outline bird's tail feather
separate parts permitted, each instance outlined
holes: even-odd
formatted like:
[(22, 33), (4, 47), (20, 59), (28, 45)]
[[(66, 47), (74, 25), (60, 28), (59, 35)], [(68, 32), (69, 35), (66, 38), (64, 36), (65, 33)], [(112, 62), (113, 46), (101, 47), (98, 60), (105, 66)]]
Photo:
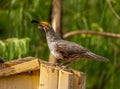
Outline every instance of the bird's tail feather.
[(100, 61), (104, 61), (105, 62), (109, 61), (107, 58), (97, 55), (91, 52), (88, 52), (86, 53), (88, 58)]

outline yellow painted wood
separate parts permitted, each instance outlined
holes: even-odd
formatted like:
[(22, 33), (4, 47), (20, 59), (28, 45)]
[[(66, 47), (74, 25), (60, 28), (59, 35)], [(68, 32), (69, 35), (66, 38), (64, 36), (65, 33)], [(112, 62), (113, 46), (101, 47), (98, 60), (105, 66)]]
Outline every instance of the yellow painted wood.
[(39, 89), (39, 71), (37, 70), (38, 71), (34, 71), (29, 74), (27, 73), (18, 74), (2, 77), (0, 77), (0, 89)]
[(39, 60), (37, 59), (36, 59), (26, 62), (15, 65), (7, 68), (3, 69), (0, 70), (0, 76), (6, 76), (15, 74), (24, 72), (32, 70), (36, 70), (39, 69)]
[(69, 72), (61, 70), (59, 70), (59, 76), (58, 89), (73, 89), (73, 74)]
[(53, 66), (49, 66), (45, 64), (41, 64), (40, 71), (40, 88), (38, 89), (57, 89), (58, 85), (58, 69), (54, 68)]

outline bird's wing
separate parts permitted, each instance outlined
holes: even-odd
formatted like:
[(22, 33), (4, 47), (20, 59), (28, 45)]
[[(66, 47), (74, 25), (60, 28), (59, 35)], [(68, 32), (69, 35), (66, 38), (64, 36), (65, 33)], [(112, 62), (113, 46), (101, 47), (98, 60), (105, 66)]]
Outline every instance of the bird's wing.
[(64, 58), (68, 59), (73, 58), (85, 58), (83, 54), (87, 52), (88, 52), (90, 51), (81, 46), (73, 42), (66, 41), (62, 40), (63, 41), (59, 41), (57, 44), (57, 48), (56, 51), (60, 53), (64, 56)]
[(56, 51), (62, 54), (64, 58), (68, 59), (83, 58), (87, 58), (96, 60), (101, 61), (107, 61), (109, 60), (101, 56), (95, 54), (85, 48), (80, 45), (76, 44), (77, 43), (62, 40), (57, 43), (57, 47)]

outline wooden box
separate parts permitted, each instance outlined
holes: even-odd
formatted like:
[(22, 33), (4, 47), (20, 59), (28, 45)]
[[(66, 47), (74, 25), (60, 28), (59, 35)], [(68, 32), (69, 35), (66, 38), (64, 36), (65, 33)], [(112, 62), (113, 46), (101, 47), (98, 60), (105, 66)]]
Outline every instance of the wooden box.
[(42, 61), (37, 58), (31, 57), (27, 57), (25, 58), (24, 58), (3, 63), (4, 64), (0, 64), (0, 89), (85, 89), (85, 86), (86, 78), (84, 73), (80, 72), (70, 69), (66, 70), (66, 71), (60, 68), (61, 67), (56, 67), (54, 66), (50, 63), (43, 61)]

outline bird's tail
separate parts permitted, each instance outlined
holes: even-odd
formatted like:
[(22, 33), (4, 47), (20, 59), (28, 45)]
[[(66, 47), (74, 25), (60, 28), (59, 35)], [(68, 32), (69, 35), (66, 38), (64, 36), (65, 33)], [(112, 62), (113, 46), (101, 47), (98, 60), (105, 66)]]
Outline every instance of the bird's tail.
[(109, 61), (107, 58), (100, 56), (91, 52), (87, 52), (86, 54), (87, 58), (94, 59), (95, 60), (102, 61), (106, 62)]

